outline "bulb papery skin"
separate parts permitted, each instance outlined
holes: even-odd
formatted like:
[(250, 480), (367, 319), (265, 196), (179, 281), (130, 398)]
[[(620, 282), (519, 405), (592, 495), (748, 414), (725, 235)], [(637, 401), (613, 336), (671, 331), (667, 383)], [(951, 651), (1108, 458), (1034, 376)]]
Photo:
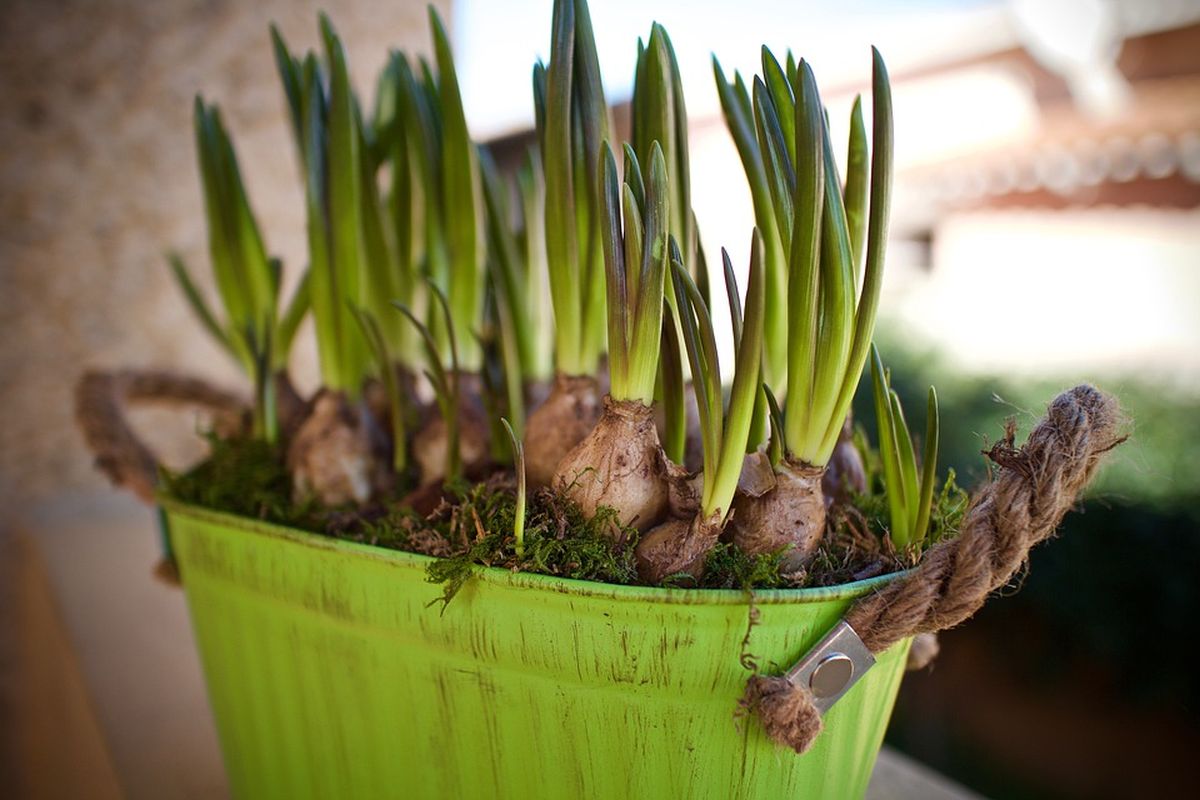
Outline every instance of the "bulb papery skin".
[(616, 510), (618, 524), (643, 532), (657, 525), (665, 516), (669, 503), (669, 491), (665, 458), (654, 421), (652, 408), (637, 401), (615, 401), (606, 395), (603, 414), (591, 433), (562, 459), (553, 478), (553, 487), (578, 504), (585, 515), (592, 517), (603, 505)]
[(826, 508), (821, 484), (825, 469), (784, 458), (775, 470), (775, 484), (770, 490), (758, 496), (739, 493), (733, 504), (734, 515), (730, 522), (733, 543), (746, 553), (752, 555), (783, 552), (782, 569), (787, 573), (802, 568), (822, 541), (826, 519)]
[(835, 505), (844, 505), (849, 504), (854, 493), (860, 494), (866, 492), (866, 473), (862, 457), (853, 441), (852, 421), (848, 417), (831, 457), (822, 480), (822, 488), (827, 509)]
[(530, 491), (549, 486), (560, 463), (567, 454), (584, 440), (597, 425), (603, 410), (601, 389), (596, 378), (589, 376), (569, 376), (558, 372), (547, 399), (528, 416), (524, 441), (526, 478)]
[(286, 463), (293, 480), (293, 491), (298, 501), (313, 496), (324, 505), (332, 507), (352, 502), (361, 504), (367, 502), (386, 480), (386, 472), (376, 440), (381, 433), (375, 427), (364, 404), (351, 405), (343, 393), (323, 389), (313, 401), (311, 413), (299, 426), (288, 448)]
[(672, 575), (686, 575), (697, 581), (702, 577), (707, 555), (719, 540), (723, 526), (720, 511), (706, 518), (699, 514), (689, 518), (671, 518), (650, 530), (640, 540), (636, 549), (637, 567), (640, 579), (655, 586)]
[[(489, 427), (481, 396), (482, 384), (477, 373), (459, 372), (458, 377), (458, 394), (457, 414), (460, 458), (465, 472), (485, 463), (489, 456)], [(425, 422), (413, 436), (411, 443), (413, 459), (418, 468), (420, 483), (424, 485), (443, 480), (447, 476), (449, 449), (449, 431), (435, 403), (425, 410)]]

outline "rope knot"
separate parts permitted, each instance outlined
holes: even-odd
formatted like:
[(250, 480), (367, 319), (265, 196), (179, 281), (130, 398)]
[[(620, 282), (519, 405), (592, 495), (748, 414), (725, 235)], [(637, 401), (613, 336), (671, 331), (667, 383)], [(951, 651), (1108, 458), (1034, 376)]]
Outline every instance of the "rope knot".
[(803, 754), (810, 748), (823, 728), (822, 718), (814, 703), (811, 692), (805, 687), (794, 683), (784, 677), (772, 676), (755, 676), (749, 680), (744, 694), (739, 703), (741, 716), (757, 713), (768, 736), (777, 744), (788, 747), (798, 754)]
[[(957, 536), (930, 547), (915, 570), (857, 601), (844, 618), (872, 653), (879, 654), (913, 635), (934, 633), (961, 624), (982, 606), (988, 595), (1008, 583), (1027, 558), (1030, 548), (1051, 536), (1095, 472), (1103, 456), (1126, 439), (1126, 422), (1115, 399), (1089, 385), (1078, 386), (1057, 396), (1022, 448), (1015, 447), (1015, 427), (1010, 421), (1004, 438), (987, 453), (1001, 467), (994, 480), (976, 491)], [(821, 717), (808, 690), (780, 677), (752, 677), (740, 704), (743, 714), (757, 711), (771, 739), (803, 754), (821, 730)]]

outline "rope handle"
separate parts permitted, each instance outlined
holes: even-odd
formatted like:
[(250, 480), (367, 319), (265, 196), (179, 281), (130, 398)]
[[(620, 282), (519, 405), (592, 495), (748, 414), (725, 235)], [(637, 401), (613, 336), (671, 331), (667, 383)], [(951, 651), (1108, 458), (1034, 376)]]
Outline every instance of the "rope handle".
[(128, 411), (135, 406), (151, 405), (196, 406), (215, 412), (218, 427), (242, 427), (249, 409), (240, 396), (215, 387), (201, 379), (163, 371), (118, 370), (113, 372), (87, 371), (76, 385), (75, 402), (76, 418), (97, 466), (116, 485), (131, 491), (147, 504), (154, 504), (160, 461), (133, 429), (128, 420)]
[[(1126, 439), (1126, 421), (1115, 399), (1087, 384), (1059, 394), (1021, 449), (1014, 446), (1015, 426), (1009, 423), (1005, 437), (986, 453), (999, 467), (997, 476), (974, 495), (958, 536), (931, 547), (914, 570), (855, 603), (838, 626), (848, 628), (871, 654), (880, 654), (901, 640), (955, 627), (977, 612), (990, 594), (1008, 583), (1025, 561), (1031, 548), (1051, 536), (1095, 473), (1103, 457)], [(818, 702), (808, 684), (789, 678), (818, 653), (810, 652), (785, 676), (753, 676), (740, 703), (742, 713), (757, 713), (769, 738), (802, 754), (810, 748), (822, 729), (821, 710), (830, 704)]]

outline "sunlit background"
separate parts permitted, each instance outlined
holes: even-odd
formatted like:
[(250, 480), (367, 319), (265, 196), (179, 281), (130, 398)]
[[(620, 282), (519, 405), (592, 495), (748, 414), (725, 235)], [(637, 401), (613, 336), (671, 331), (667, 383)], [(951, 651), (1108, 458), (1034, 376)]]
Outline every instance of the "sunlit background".
[[(1120, 395), (1135, 424), (1134, 435), (1062, 538), (1036, 552), (1022, 592), (993, 602), (977, 622), (943, 637), (943, 654), (932, 671), (907, 678), (888, 741), (936, 770), (988, 796), (1131, 797), (1185, 791), (1184, 770), (1200, 742), (1200, 694), (1183, 651), (1200, 608), (1200, 146), (1200, 3), (1187, 0), (844, 0), (838, 3), (594, 0), (592, 14), (606, 92), (618, 107), (629, 99), (637, 42), (657, 20), (670, 32), (680, 64), (689, 113), (693, 200), (709, 261), (724, 246), (744, 274), (754, 216), (740, 161), (722, 119), (713, 80), (714, 55), (728, 74), (758, 72), (760, 44), (808, 59), (821, 83), (836, 141), (845, 142), (853, 97), (869, 93), (870, 45), (885, 54), (895, 90), (897, 180), (879, 342), (909, 408), (935, 382), (943, 399), (943, 457), (968, 488), (986, 474), (980, 451), (1013, 415), (1025, 431), (1055, 392), (1083, 379)], [(0, 497), (16, 520), (67, 519), (104, 494), (70, 422), (70, 386), (83, 366), (167, 364), (232, 383), (235, 374), (203, 337), (167, 280), (160, 253), (175, 246), (203, 264), (204, 232), (188, 122), (191, 95), (199, 90), (223, 104), (269, 245), (290, 264), (303, 263), (303, 208), (266, 36), (266, 21), (276, 18), (299, 48), (315, 43), (315, 8), (327, 7), (346, 38), (359, 91), (367, 97), (389, 46), (429, 51), (422, 2), (207, 3), (172, 1), (150, 7), (114, 1), (105, 15), (65, 2), (61, 15), (28, 1), (0, 8), (0, 213), (0, 404)], [(548, 53), (550, 0), (439, 2), (450, 25), (469, 124), (478, 141), (520, 146), (532, 128), (531, 67)], [(314, 383), (312, 347), (298, 354), (300, 380)], [(728, 311), (718, 302), (715, 321), (728, 357)]]

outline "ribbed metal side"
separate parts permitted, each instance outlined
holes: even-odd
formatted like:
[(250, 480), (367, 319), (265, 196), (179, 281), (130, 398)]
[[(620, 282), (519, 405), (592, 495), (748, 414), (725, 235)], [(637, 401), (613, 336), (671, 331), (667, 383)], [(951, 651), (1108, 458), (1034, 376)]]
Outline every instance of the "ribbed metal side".
[(756, 603), (759, 617), (744, 648), (750, 605), (740, 593), (621, 588), (490, 571), (469, 583), (444, 611), (429, 604), (441, 590), (425, 581), (424, 559), (182, 508), (169, 512), (172, 542), (183, 578), (229, 776), (235, 795), (245, 798), (366, 797), (446, 798), (517, 797), (621, 798), (856, 797), (864, 794), (902, 676), (907, 644), (887, 653), (827, 716), (825, 731), (812, 751), (801, 758), (768, 742), (754, 719), (736, 725), (733, 714), (749, 673), (739, 663), (744, 649), (763, 665), (788, 666), (833, 625), (854, 597), (870, 590), (870, 582), (829, 590), (764, 593)]

